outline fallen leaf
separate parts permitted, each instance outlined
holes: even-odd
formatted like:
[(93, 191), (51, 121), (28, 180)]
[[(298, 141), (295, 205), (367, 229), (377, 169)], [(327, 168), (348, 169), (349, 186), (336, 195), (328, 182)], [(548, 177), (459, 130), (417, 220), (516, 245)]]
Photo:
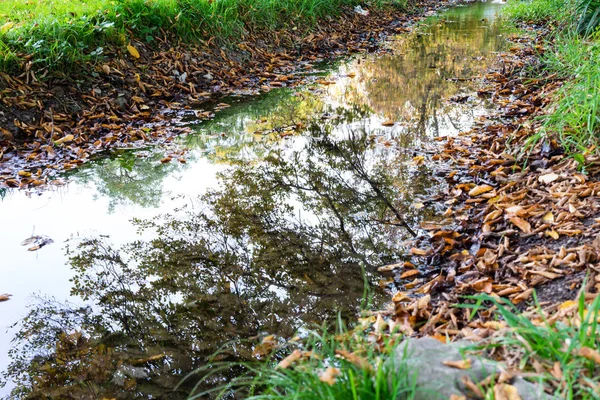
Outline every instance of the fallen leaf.
[(60, 145), (60, 144), (72, 141), (74, 139), (74, 135), (70, 134), (69, 134), (65, 136), (64, 137), (59, 139), (54, 142), (56, 145)]
[(516, 387), (508, 384), (503, 383), (494, 385), (494, 400), (521, 400), (521, 398)]
[(600, 364), (600, 353), (596, 350), (585, 346), (580, 349), (579, 354), (583, 357), (587, 359), (595, 362), (596, 364)]
[(396, 122), (389, 120), (382, 122), (382, 126), (389, 127), (394, 126)]
[(319, 378), (322, 382), (326, 383), (331, 386), (335, 384), (336, 380), (336, 377), (340, 375), (341, 373), (339, 369), (334, 367), (328, 367), (324, 372), (320, 374)]
[(510, 218), (510, 222), (511, 222), (524, 232), (527, 233), (531, 233), (531, 225), (526, 221), (519, 217), (514, 217)]
[(427, 255), (427, 251), (422, 249), (416, 248), (412, 247), (414, 248), (409, 249), (411, 250), (409, 251), (411, 255), (422, 256), (423, 256)]
[(415, 270), (410, 270), (405, 272), (400, 275), (400, 279), (405, 279), (414, 276), (419, 275), (420, 273), (418, 270), (414, 269)]
[(454, 368), (465, 370), (466, 369), (470, 369), (472, 364), (472, 363), (470, 359), (463, 359), (465, 360), (453, 361), (444, 361), (443, 364), (444, 365)]
[(302, 357), (302, 353), (300, 350), (296, 349), (291, 354), (286, 357), (278, 364), (276, 368), (281, 369), (285, 369), (289, 367), (296, 361)]
[(537, 179), (541, 182), (547, 184), (556, 181), (559, 177), (560, 176), (554, 173), (550, 173), (548, 174), (542, 175)]
[(544, 233), (548, 236), (554, 239), (554, 240), (558, 240), (559, 239), (559, 235), (556, 231), (552, 229), (553, 230), (546, 230)]
[(8, 301), (10, 299), (11, 295), (9, 294), (1, 294), (0, 297), (0, 302)]
[(550, 211), (544, 215), (542, 219), (543, 221), (544, 222), (548, 224), (554, 223), (555, 220), (554, 217), (553, 213)]
[(102, 66), (102, 70), (103, 70), (105, 74), (109, 75), (111, 72), (110, 66), (109, 66), (105, 64), (103, 65)]
[(493, 187), (489, 185), (481, 185), (473, 187), (468, 193), (470, 197), (475, 197), (485, 193), (489, 192), (493, 190)]
[(133, 45), (129, 44), (128, 46), (127, 44), (127, 49), (131, 56), (132, 56), (137, 59), (138, 58), (140, 58), (140, 55), (138, 51)]

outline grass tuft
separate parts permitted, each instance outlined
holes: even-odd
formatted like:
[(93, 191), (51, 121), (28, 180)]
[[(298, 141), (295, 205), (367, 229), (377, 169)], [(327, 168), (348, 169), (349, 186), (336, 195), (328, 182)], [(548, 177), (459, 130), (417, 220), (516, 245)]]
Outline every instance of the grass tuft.
[[(373, 336), (357, 331), (350, 332), (341, 327), (335, 335), (325, 329), (318, 331), (311, 331), (301, 340), (276, 351), (267, 362), (247, 363), (214, 362), (190, 375), (187, 379), (191, 379), (195, 376), (202, 377), (189, 399), (198, 399), (210, 395), (218, 399), (241, 395), (248, 400), (334, 400), (338, 399), (365, 400), (411, 399), (415, 391), (414, 376), (401, 365), (396, 365), (392, 352), (395, 344), (389, 337), (382, 339), (382, 343), (375, 343)], [(198, 389), (216, 375), (235, 368), (246, 371), (224, 385), (203, 391)], [(281, 368), (281, 359), (294, 353), (300, 357), (285, 368)]]

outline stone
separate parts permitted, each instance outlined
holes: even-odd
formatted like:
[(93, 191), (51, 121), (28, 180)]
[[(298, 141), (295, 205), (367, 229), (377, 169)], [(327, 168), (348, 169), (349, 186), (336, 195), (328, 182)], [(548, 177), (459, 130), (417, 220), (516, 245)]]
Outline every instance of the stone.
[[(447, 400), (453, 395), (459, 396), (468, 394), (461, 380), (465, 376), (469, 377), (475, 384), (494, 374), (499, 374), (504, 368), (500, 363), (470, 354), (463, 355), (462, 349), (469, 345), (469, 342), (459, 342), (448, 344), (444, 344), (433, 338), (425, 337), (405, 339), (395, 350), (393, 358), (394, 366), (390, 369), (396, 373), (408, 373), (409, 384), (414, 383), (416, 390), (415, 400)], [(559, 398), (545, 394), (542, 387), (527, 381), (519, 377), (515, 377), (511, 383), (518, 391), (522, 400), (551, 400)], [(471, 359), (471, 367), (467, 369), (462, 369), (443, 365), (448, 361), (461, 361), (466, 358)]]

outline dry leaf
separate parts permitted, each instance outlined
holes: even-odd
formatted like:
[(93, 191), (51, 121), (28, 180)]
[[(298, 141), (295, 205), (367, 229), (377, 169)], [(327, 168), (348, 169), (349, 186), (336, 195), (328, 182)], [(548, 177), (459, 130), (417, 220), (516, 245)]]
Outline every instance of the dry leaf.
[(300, 350), (296, 349), (291, 354), (286, 357), (278, 364), (276, 368), (283, 369), (285, 369), (289, 367), (296, 361), (302, 357), (302, 353)]
[(372, 370), (373, 368), (366, 359), (344, 350), (338, 350), (340, 349), (336, 350), (335, 349), (335, 353), (353, 364), (361, 368), (368, 370)]
[(559, 239), (559, 235), (555, 230), (551, 229), (552, 230), (546, 230), (544, 233), (548, 236), (554, 239), (554, 240), (558, 240)]
[(9, 294), (1, 294), (0, 297), (0, 302), (7, 301), (10, 299), (11, 295)]
[(553, 182), (559, 178), (559, 175), (558, 175), (554, 173), (550, 173), (548, 174), (542, 175), (537, 179), (541, 182), (547, 184)]
[(444, 365), (454, 368), (465, 370), (466, 369), (470, 369), (472, 364), (471, 359), (463, 359), (465, 360), (453, 361), (444, 361), (443, 364)]
[(409, 270), (405, 272), (400, 275), (400, 279), (404, 279), (415, 276), (420, 274), (420, 271), (419, 271), (415, 269), (413, 270)]
[(322, 382), (326, 383), (331, 386), (335, 384), (336, 380), (336, 377), (340, 375), (341, 373), (339, 369), (334, 367), (328, 367), (324, 372), (320, 374), (319, 378)]
[(554, 217), (553, 213), (550, 211), (544, 215), (542, 219), (543, 221), (544, 222), (548, 224), (554, 223), (555, 220)]
[(496, 384), (494, 387), (494, 400), (521, 400), (521, 398), (516, 387), (508, 384), (503, 383), (501, 384)]
[(107, 73), (107, 75), (111, 73), (111, 71), (110, 66), (109, 66), (105, 64), (103, 65), (102, 66), (102, 70), (103, 70), (106, 75)]
[(68, 134), (62, 138), (55, 141), (54, 143), (57, 145), (68, 142), (72, 141), (74, 139), (74, 135), (70, 134)]
[(493, 190), (493, 187), (489, 185), (478, 185), (480, 186), (476, 186), (469, 191), (469, 196), (473, 197), (481, 195), (481, 194), (489, 192)]
[(580, 349), (579, 354), (583, 357), (589, 360), (593, 361), (597, 364), (600, 364), (600, 353), (596, 350), (593, 349), (585, 346)]
[(427, 255), (427, 251), (422, 249), (416, 248), (412, 247), (414, 248), (409, 249), (411, 250), (409, 251), (411, 255), (422, 256), (423, 256)]
[(511, 222), (524, 232), (527, 233), (531, 233), (531, 225), (526, 221), (519, 217), (514, 217), (510, 218), (510, 222)]
[(394, 126), (396, 122), (389, 120), (382, 122), (382, 126), (389, 127)]

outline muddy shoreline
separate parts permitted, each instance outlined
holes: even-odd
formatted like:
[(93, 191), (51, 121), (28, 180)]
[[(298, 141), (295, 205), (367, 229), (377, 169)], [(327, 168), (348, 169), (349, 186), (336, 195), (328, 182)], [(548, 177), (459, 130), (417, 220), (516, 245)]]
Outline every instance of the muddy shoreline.
[(132, 43), (139, 54), (130, 54), (127, 49), (112, 49), (115, 56), (97, 65), (85, 66), (90, 69), (80, 77), (53, 78), (41, 81), (36, 78), (44, 71), (25, 70), (19, 77), (0, 73), (0, 187), (37, 187), (62, 182), (56, 179), (61, 173), (75, 168), (89, 160), (91, 156), (115, 148), (167, 143), (187, 131), (171, 122), (173, 114), (191, 112), (200, 120), (209, 119), (219, 110), (218, 99), (228, 95), (254, 95), (282, 87), (293, 87), (313, 78), (314, 64), (361, 52), (381, 52), (380, 45), (387, 36), (407, 31), (414, 22), (456, 2), (419, 2), (410, 6), (411, 12), (394, 9), (370, 10), (367, 16), (346, 9), (338, 20), (325, 21), (314, 31), (263, 32), (255, 33), (234, 50), (220, 47), (210, 41), (201, 45), (185, 45), (172, 38), (162, 38), (159, 49), (152, 49), (140, 43)]

